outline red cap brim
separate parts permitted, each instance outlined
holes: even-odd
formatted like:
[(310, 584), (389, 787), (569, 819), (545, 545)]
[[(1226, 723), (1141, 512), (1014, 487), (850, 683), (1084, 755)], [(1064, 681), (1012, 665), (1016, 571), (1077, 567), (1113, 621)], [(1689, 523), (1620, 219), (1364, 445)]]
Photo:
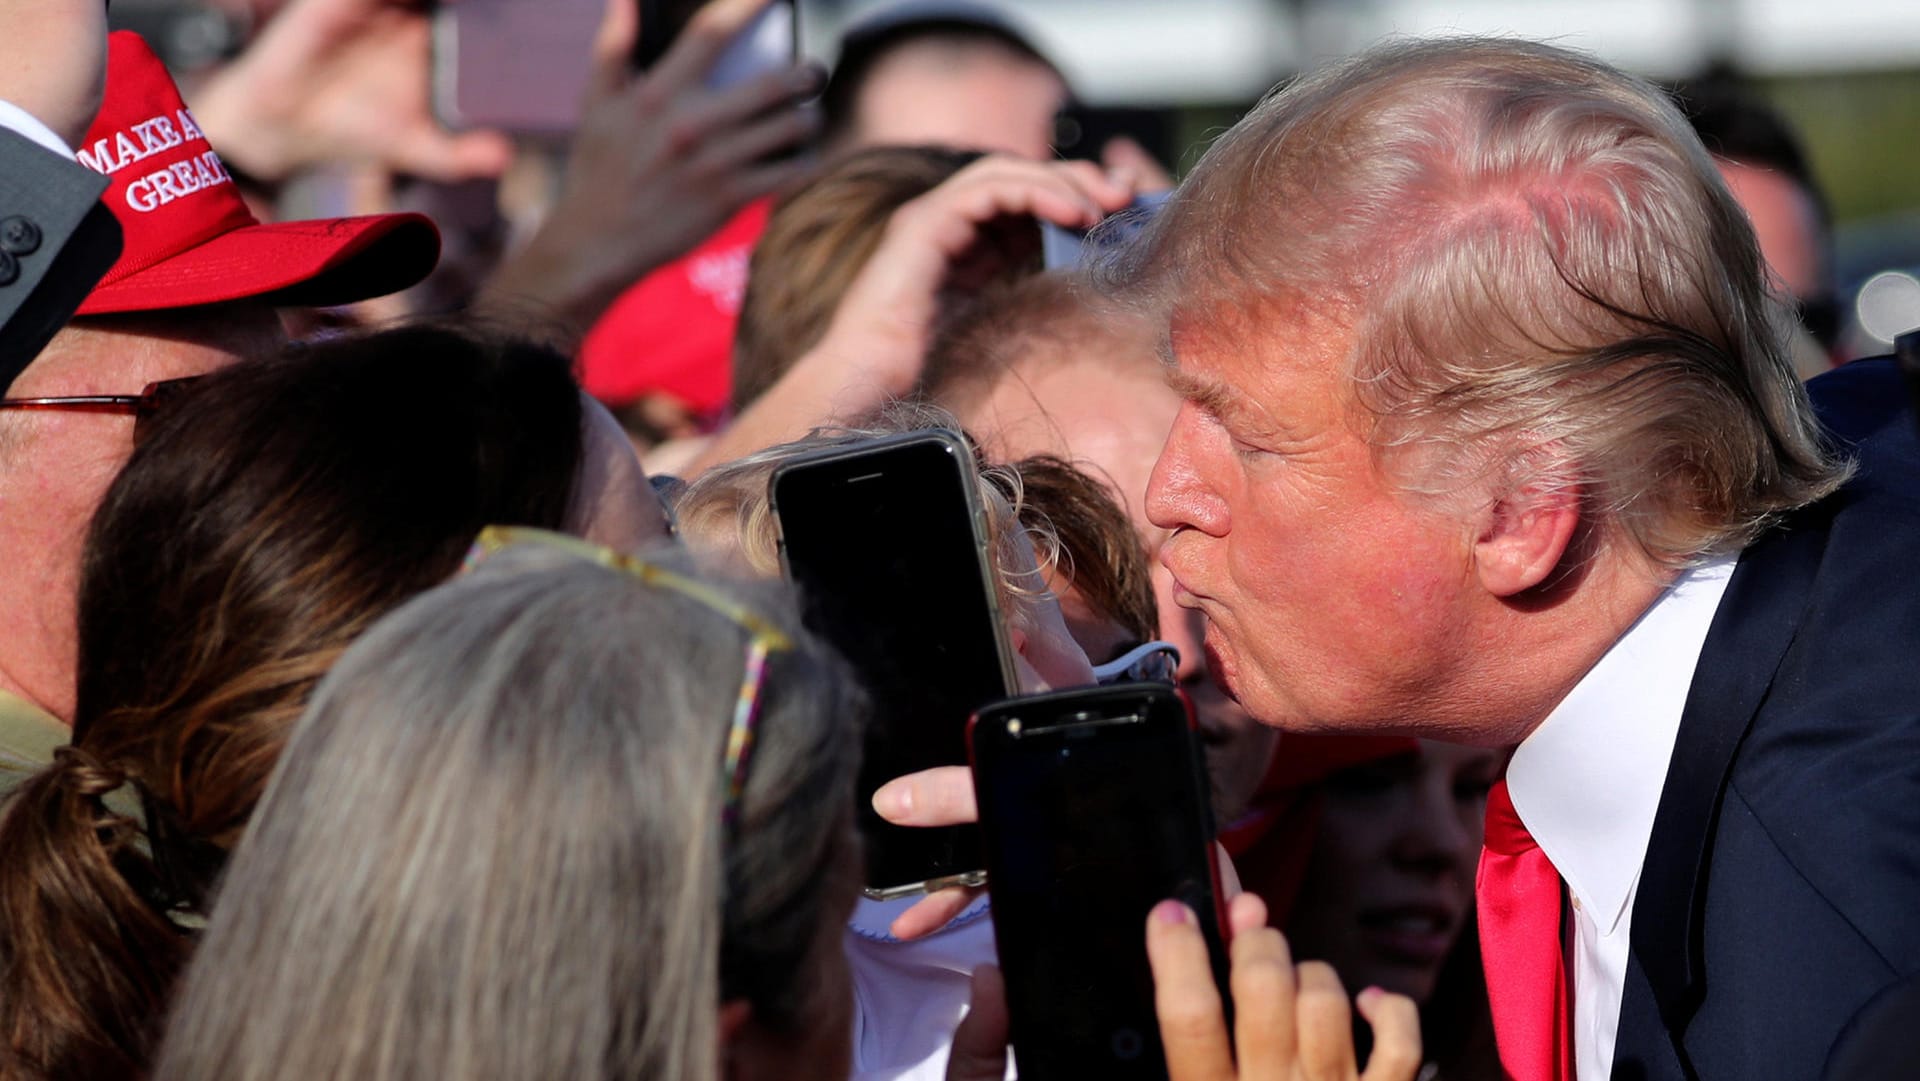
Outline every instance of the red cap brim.
[(421, 214), (403, 213), (254, 225), (229, 231), (193, 248), (99, 285), (77, 311), (81, 315), (155, 311), (255, 298), (275, 306), (331, 306), (386, 295), (418, 283), (435, 267), (441, 240), (432, 220)]

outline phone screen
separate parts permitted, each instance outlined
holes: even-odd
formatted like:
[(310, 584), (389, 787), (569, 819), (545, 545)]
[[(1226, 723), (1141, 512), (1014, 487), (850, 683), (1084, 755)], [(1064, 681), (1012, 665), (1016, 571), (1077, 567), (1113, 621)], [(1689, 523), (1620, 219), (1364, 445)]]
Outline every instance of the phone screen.
[(914, 829), (891, 826), (871, 810), (870, 797), (880, 784), (911, 771), (967, 763), (965, 727), (972, 710), (1010, 694), (1011, 668), (985, 539), (969, 448), (952, 432), (926, 432), (867, 443), (789, 462), (776, 471), (771, 487), (789, 575), (801, 588), (805, 624), (834, 644), (861, 675), (874, 699), (874, 721), (867, 736), (856, 810), (866, 839), (868, 894), (887, 897), (913, 891), (920, 883), (972, 876), (983, 867), (978, 827)]
[(1210, 813), (1202, 764), (1185, 704), (1171, 687), (1141, 683), (1017, 699), (983, 710), (971, 729), (976, 789), (987, 843), (996, 939), (1006, 984), (1018, 1070), (1023, 1081), (1089, 1077), (1157, 1080), (1167, 1077), (1144, 941), (1147, 914), (1163, 899), (1178, 898), (1194, 910), (1214, 950), (1215, 978), (1225, 987), (1226, 959), (1220, 935)]

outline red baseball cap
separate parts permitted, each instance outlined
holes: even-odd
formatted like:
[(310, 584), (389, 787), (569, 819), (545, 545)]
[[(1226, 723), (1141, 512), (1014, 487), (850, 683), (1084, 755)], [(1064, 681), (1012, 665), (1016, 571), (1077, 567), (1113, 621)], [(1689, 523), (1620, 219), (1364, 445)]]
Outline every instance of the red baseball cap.
[(82, 315), (162, 310), (254, 298), (279, 306), (326, 306), (382, 296), (419, 282), (439, 259), (439, 234), (429, 218), (414, 213), (262, 224), (251, 215), (228, 172), (192, 118), (164, 65), (137, 33), (120, 31), (111, 34), (103, 105), (77, 152), (80, 163), (111, 178), (103, 200), (123, 228), (124, 246), (121, 256), (77, 311)]

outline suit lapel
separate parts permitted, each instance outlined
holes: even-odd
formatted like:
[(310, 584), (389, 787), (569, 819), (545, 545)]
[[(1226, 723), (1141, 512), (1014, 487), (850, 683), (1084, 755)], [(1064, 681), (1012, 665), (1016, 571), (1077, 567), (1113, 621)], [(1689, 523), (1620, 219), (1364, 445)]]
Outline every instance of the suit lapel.
[[(1798, 515), (1745, 550), (1712, 623), (1690, 687), (1641, 874), (1631, 923), (1631, 951), (1646, 975), (1660, 1017), (1683, 1063), (1688, 1059), (1679, 1041), (1704, 994), (1701, 927), (1713, 832), (1734, 754), (1764, 699), (1799, 624), (1827, 541), (1829, 518), (1820, 509)], [(1616, 1047), (1628, 1050), (1628, 1033), (1622, 1032)]]

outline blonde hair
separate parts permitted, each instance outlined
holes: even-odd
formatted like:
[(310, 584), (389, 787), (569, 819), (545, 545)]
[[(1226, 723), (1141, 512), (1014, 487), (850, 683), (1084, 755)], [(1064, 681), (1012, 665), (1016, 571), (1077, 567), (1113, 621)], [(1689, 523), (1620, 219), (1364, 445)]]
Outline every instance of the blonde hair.
[(1331, 67), (1273, 94), (1211, 148), (1133, 249), (1106, 270), (1109, 283), (1164, 316), (1252, 325), (1276, 312), (1318, 314), (1354, 331), (1347, 362), (1356, 411), (1383, 466), (1411, 491), (1457, 494), (1482, 482), (1576, 486), (1592, 520), (1623, 535), (1656, 562), (1678, 566), (1745, 545), (1780, 515), (1835, 491), (1849, 470), (1824, 444), (1787, 353), (1788, 311), (1769, 292), (1753, 231), (1685, 120), (1655, 87), (1569, 50), (1523, 41), (1467, 39), (1385, 45)]
[(548, 548), (514, 547), (386, 617), (349, 650), (315, 694), (232, 861), (206, 939), (189, 967), (154, 1078), (235, 1081), (299, 1078), (531, 1081), (548, 1078), (697, 1081), (719, 1077), (717, 1015), (722, 1000), (747, 1000), (758, 1023), (795, 1034), (811, 1024), (810, 1005), (857, 882), (851, 812), (863, 700), (840, 664), (802, 632), (784, 594), (765, 586), (723, 587), (796, 643), (772, 654), (761, 689), (759, 721), (733, 828), (723, 827), (723, 752), (743, 679), (748, 631), (685, 595)]
[[(772, 473), (781, 463), (812, 451), (856, 444), (884, 436), (933, 428), (960, 429), (955, 418), (933, 406), (897, 403), (852, 426), (817, 429), (808, 436), (710, 469), (689, 485), (673, 504), (679, 534), (697, 551), (732, 564), (733, 569), (771, 579), (782, 573), (769, 490)], [(1049, 524), (1030, 513), (1023, 522), (1024, 492), (1020, 473), (1014, 468), (988, 464), (975, 453), (978, 491), (986, 511), (988, 537), (993, 551), (1002, 611), (1021, 626), (1031, 619), (1030, 598), (1045, 590), (1043, 575), (1023, 570), (1019, 545), (1032, 543), (1038, 566), (1043, 569), (1057, 559), (1058, 543)]]

